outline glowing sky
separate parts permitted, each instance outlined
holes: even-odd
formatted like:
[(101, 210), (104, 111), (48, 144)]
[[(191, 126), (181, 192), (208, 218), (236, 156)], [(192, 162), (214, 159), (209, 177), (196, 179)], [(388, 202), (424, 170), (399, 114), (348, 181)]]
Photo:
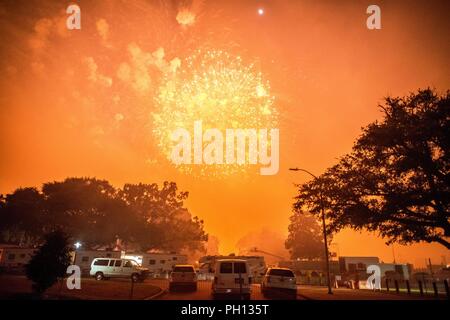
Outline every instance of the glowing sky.
[[(336, 158), (349, 151), (362, 126), (381, 116), (377, 106), (385, 95), (405, 95), (414, 90), (429, 86), (444, 90), (450, 87), (449, 4), (445, 1), (376, 1), (382, 11), (382, 30), (369, 31), (366, 27), (368, 1), (240, 1), (118, 1), (77, 1), (81, 8), (81, 30), (67, 30), (65, 25), (67, 1), (0, 1), (0, 68), (2, 76), (0, 80), (0, 193), (10, 192), (20, 186), (38, 186), (43, 182), (63, 179), (68, 176), (93, 176), (106, 179), (119, 187), (126, 182), (157, 182), (172, 180), (191, 193), (187, 205), (192, 212), (205, 220), (207, 231), (219, 238), (221, 250), (226, 253), (236, 250), (235, 245), (246, 234), (266, 228), (286, 236), (295, 183), (307, 181), (308, 176), (288, 171), (288, 167), (302, 167), (318, 174), (336, 162)], [(198, 50), (221, 50), (234, 57), (239, 56), (246, 67), (251, 64), (270, 84), (270, 94), (274, 96), (273, 104), (279, 114), (277, 119), (280, 131), (280, 171), (276, 176), (233, 175), (220, 179), (201, 179), (177, 170), (163, 156), (153, 133), (155, 129), (153, 114), (159, 111), (155, 102), (165, 75), (183, 68), (183, 62)], [(346, 231), (334, 237), (341, 255), (379, 255), (383, 260), (392, 261), (392, 249), (375, 236)], [(421, 244), (410, 247), (394, 246), (397, 260), (421, 264), (429, 257), (438, 264), (444, 254), (450, 262), (449, 251), (438, 245)]]

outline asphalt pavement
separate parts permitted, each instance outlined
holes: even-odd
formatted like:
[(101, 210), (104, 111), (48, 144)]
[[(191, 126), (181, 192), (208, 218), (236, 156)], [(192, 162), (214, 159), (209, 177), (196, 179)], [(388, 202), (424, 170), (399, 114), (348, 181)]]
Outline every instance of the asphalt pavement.
[[(69, 290), (63, 285), (57, 284), (47, 291), (50, 297), (64, 297), (70, 299), (130, 299), (131, 295), (131, 281), (128, 279), (112, 279), (101, 281), (97, 281), (92, 278), (82, 278), (81, 283), (81, 290)], [(436, 299), (432, 296), (421, 296), (417, 294), (413, 294), (409, 295), (405, 293), (401, 294), (381, 292), (366, 290), (356, 290), (344, 288), (334, 289), (332, 295), (327, 294), (327, 288), (322, 286), (307, 286), (299, 285), (297, 292), (297, 300), (411, 300)], [(168, 279), (147, 279), (142, 283), (134, 283), (132, 299), (138, 300), (147, 299), (176, 300), (208, 300), (212, 299), (211, 290), (212, 281), (199, 281), (197, 291), (184, 291), (178, 290), (172, 293), (168, 289)], [(31, 283), (25, 276), (5, 275), (0, 275), (0, 298), (12, 299), (25, 295), (31, 294)], [(253, 284), (252, 289), (251, 300), (267, 300), (262, 294), (261, 289), (259, 284)], [(269, 297), (276, 299), (286, 299), (286, 297), (279, 295)], [(439, 297), (443, 300), (447, 297)]]

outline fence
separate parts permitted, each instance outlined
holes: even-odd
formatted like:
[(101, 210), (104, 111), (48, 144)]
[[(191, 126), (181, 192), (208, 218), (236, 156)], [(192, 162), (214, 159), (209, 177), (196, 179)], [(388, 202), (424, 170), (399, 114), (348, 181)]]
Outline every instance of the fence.
[(318, 274), (316, 275), (297, 275), (297, 284), (304, 285), (314, 285), (323, 286), (327, 285), (327, 279), (324, 275)]
[[(420, 277), (413, 280), (394, 279), (383, 277), (381, 280), (381, 291), (402, 294), (412, 294), (425, 296), (446, 297), (450, 300), (450, 294), (449, 290), (450, 282), (450, 278), (442, 279), (438, 278), (434, 279), (429, 277)], [(297, 275), (297, 284), (304, 285), (314, 285), (323, 286), (327, 285), (327, 278), (322, 274), (317, 273), (316, 275)], [(353, 289), (360, 289), (369, 290), (367, 286), (366, 280), (361, 280), (357, 282), (352, 280), (341, 282), (340, 287), (345, 287)]]
[[(409, 280), (396, 279), (382, 278), (381, 283), (381, 291), (394, 293), (401, 294), (413, 294), (425, 296), (434, 296), (436, 297), (445, 296), (450, 299), (450, 293), (449, 289), (450, 279), (429, 279), (425, 278), (421, 279)], [(359, 288), (366, 288), (366, 281), (359, 281)]]

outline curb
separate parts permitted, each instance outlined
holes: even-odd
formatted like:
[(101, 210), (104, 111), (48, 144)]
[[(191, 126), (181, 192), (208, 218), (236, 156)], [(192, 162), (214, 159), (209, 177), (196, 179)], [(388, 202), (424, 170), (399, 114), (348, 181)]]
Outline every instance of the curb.
[(152, 300), (164, 294), (166, 291), (161, 288), (160, 289), (159, 287), (160, 291), (153, 295), (148, 297), (144, 298), (144, 300)]
[(306, 300), (312, 301), (313, 300), (317, 300), (313, 298), (312, 298), (300, 293), (297, 293), (297, 296), (299, 296)]

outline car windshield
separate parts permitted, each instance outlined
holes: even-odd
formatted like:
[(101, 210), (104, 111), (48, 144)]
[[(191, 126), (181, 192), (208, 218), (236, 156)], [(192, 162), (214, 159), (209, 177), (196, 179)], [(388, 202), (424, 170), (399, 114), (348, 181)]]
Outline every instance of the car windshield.
[(269, 275), (274, 276), (292, 277), (294, 277), (294, 275), (292, 271), (291, 270), (277, 269), (272, 269), (269, 271)]
[(123, 266), (124, 267), (126, 267), (139, 266), (139, 265), (136, 261), (132, 260), (125, 260)]
[(194, 272), (194, 271), (193, 267), (189, 266), (176, 266), (175, 268), (174, 266), (173, 272)]
[(109, 262), (109, 260), (105, 259), (99, 259), (95, 261), (94, 264), (96, 266), (107, 266)]
[(134, 266), (140, 266), (139, 263), (133, 260), (131, 260), (131, 264)]

